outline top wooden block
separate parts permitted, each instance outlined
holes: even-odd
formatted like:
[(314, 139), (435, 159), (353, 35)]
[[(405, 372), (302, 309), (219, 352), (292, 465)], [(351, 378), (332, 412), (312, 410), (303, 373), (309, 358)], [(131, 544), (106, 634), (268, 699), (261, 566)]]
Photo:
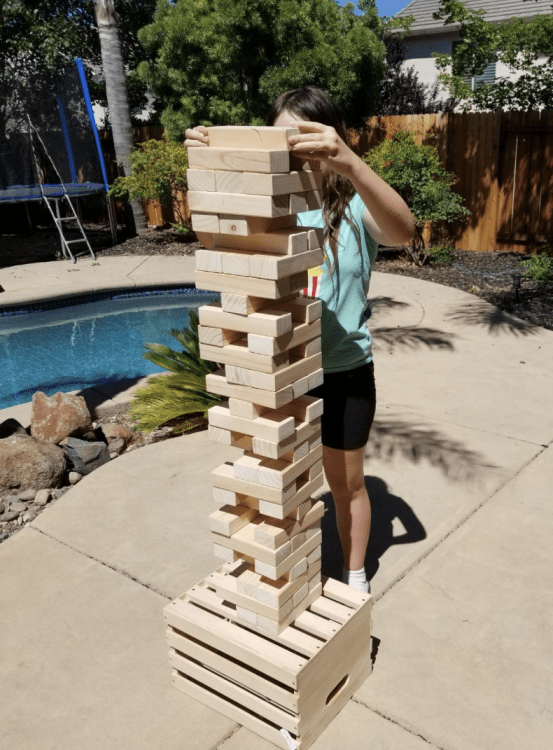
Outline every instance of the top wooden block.
[(207, 169), (231, 172), (278, 173), (290, 173), (290, 152), (283, 148), (277, 150), (257, 149), (235, 149), (227, 147), (196, 147), (188, 149), (188, 157), (189, 167), (193, 169)]
[(299, 134), (299, 129), (293, 128), (266, 126), (259, 127), (253, 126), (224, 126), (220, 127), (208, 127), (209, 147), (232, 149), (256, 149), (281, 151), (290, 149), (288, 142), (288, 136)]

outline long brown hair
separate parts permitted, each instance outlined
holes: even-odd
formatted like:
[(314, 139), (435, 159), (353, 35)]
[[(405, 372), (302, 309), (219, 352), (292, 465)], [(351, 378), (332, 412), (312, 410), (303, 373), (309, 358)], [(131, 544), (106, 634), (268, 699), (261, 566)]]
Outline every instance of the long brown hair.
[[(277, 97), (272, 104), (267, 115), (267, 125), (272, 125), (282, 113), (286, 111), (304, 120), (321, 123), (333, 127), (345, 143), (347, 143), (347, 133), (342, 113), (324, 90), (314, 86), (306, 87), (285, 92)], [(331, 274), (338, 264), (338, 239), (340, 226), (343, 219), (353, 228), (360, 249), (361, 241), (359, 229), (345, 210), (354, 195), (355, 190), (350, 180), (334, 172), (330, 172), (323, 178), (322, 196), (324, 225), (324, 237), (331, 249), (334, 261), (331, 270)]]

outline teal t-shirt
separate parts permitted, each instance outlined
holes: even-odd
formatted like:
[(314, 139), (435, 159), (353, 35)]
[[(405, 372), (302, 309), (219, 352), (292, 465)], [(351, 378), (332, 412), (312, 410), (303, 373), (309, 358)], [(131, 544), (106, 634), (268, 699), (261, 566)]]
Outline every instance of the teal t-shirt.
[[(317, 277), (316, 294), (322, 301), (321, 339), (323, 370), (329, 373), (351, 370), (372, 361), (372, 342), (370, 333), (366, 325), (365, 311), (372, 267), (375, 261), (379, 244), (368, 234), (363, 221), (365, 206), (359, 195), (355, 194), (345, 210), (359, 230), (361, 242), (360, 248), (354, 231), (344, 219), (340, 225), (338, 248), (338, 266), (331, 275), (329, 272), (333, 258), (330, 248), (325, 246), (327, 257), (322, 265), (323, 273)], [(297, 225), (324, 228), (322, 209), (297, 214)]]

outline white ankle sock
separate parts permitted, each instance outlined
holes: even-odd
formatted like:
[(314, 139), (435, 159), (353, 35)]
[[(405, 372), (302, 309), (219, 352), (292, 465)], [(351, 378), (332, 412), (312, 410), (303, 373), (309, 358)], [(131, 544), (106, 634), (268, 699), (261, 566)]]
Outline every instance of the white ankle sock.
[(356, 589), (365, 593), (370, 593), (370, 585), (367, 580), (364, 566), (360, 570), (348, 570), (344, 567), (343, 570), (342, 581), (348, 585)]

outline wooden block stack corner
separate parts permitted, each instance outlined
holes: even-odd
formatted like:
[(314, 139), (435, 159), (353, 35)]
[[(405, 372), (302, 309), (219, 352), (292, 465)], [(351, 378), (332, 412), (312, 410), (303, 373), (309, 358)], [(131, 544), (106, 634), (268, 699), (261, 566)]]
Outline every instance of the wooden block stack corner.
[(296, 225), (296, 214), (320, 206), (321, 172), (313, 171), (290, 153), (287, 138), (295, 129), (267, 127), (209, 127), (209, 147), (189, 148), (188, 199), (194, 229), (205, 248), (196, 254), (196, 287), (221, 293), (221, 303), (200, 307), (200, 356), (225, 366), (206, 378), (207, 389), (227, 399), (209, 410), (209, 432), (211, 439), (244, 449), (240, 459), (222, 465), (212, 472), (213, 498), (219, 507), (209, 517), (214, 554), (222, 560), (218, 569), (164, 609), (174, 685), (286, 750), (292, 745), (306, 750), (371, 672), (371, 596), (321, 576), (321, 521), (325, 505), (311, 496), (323, 485), (321, 429), (322, 400), (307, 395), (323, 378), (320, 335), (321, 301), (299, 296), (307, 284), (308, 269), (323, 263), (322, 230)]

